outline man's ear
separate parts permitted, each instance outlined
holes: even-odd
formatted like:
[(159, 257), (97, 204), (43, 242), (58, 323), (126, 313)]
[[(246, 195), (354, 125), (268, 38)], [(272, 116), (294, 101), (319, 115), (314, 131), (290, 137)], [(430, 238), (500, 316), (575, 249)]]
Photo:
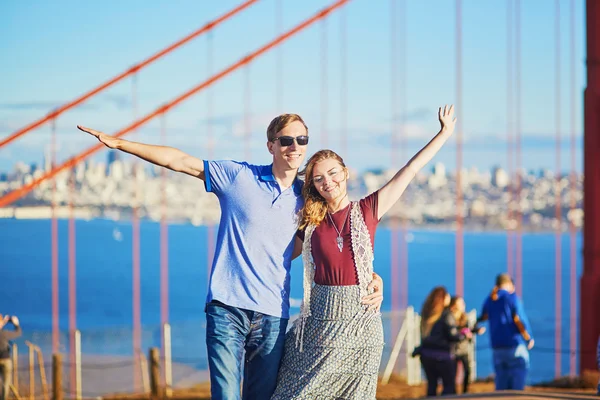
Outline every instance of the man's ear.
[(266, 142), (269, 153), (274, 154), (272, 147), (273, 146), (273, 142), (269, 141)]

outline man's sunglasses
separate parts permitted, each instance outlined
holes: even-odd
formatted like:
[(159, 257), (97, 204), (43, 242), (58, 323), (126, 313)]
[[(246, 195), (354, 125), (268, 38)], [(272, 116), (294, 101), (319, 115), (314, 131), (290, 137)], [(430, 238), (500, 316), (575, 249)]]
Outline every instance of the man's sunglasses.
[(308, 144), (309, 140), (309, 136), (299, 136), (295, 137), (289, 136), (281, 136), (274, 139), (273, 138), (273, 142), (277, 140), (279, 140), (281, 146), (284, 147), (290, 146), (294, 143), (294, 139), (296, 141), (297, 145), (302, 146), (304, 146)]

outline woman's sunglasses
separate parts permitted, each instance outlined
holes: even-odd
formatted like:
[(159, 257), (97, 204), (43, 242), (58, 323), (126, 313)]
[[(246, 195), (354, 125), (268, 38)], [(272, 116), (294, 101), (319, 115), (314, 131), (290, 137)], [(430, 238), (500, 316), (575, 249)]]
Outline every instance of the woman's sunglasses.
[(304, 136), (291, 137), (293, 136), (281, 136), (274, 139), (273, 138), (273, 142), (277, 140), (279, 140), (281, 146), (284, 147), (291, 146), (296, 140), (297, 145), (302, 146), (304, 146), (308, 144), (309, 140), (309, 136), (306, 136), (302, 135)]

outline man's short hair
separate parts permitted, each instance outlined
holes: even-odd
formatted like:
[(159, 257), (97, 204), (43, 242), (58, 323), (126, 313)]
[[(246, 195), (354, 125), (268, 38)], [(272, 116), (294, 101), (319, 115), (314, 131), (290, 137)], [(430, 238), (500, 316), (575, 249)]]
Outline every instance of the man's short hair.
[(499, 287), (506, 284), (513, 284), (513, 280), (512, 279), (509, 275), (505, 273), (500, 273), (502, 274), (497, 275), (495, 284)]
[(298, 121), (302, 123), (307, 131), (308, 133), (308, 129), (302, 118), (297, 114), (281, 114), (273, 119), (269, 125), (267, 129), (267, 138), (269, 142), (274, 141), (277, 133), (293, 122)]

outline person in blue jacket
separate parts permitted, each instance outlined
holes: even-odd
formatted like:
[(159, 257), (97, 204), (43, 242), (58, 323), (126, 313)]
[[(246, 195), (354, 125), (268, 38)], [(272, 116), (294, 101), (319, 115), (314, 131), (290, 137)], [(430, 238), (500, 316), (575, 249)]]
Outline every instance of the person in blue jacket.
[(496, 285), (491, 293), (484, 302), (481, 315), (477, 322), (487, 321), (489, 325), (490, 340), (493, 351), (493, 361), (495, 373), (495, 384), (496, 390), (524, 390), (530, 362), (529, 351), (534, 347), (534, 340), (531, 332), (531, 328), (522, 303), (515, 292), (513, 282), (509, 274), (499, 274), (496, 279)]

